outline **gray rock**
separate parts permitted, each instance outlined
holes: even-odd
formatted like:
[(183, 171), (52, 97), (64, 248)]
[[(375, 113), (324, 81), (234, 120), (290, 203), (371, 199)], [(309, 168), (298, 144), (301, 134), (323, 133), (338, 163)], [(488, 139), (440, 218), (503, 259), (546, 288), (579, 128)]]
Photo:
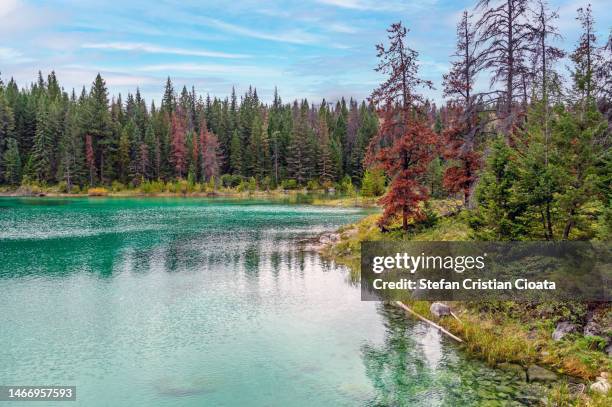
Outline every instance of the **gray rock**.
[(569, 322), (562, 322), (558, 323), (555, 330), (552, 335), (552, 339), (556, 341), (558, 341), (568, 334), (576, 331), (577, 330), (577, 326)]
[(537, 365), (530, 365), (527, 370), (527, 374), (529, 382), (548, 382), (555, 381), (558, 379), (557, 375), (553, 372)]
[(585, 326), (583, 332), (584, 336), (599, 336), (601, 332), (600, 326), (593, 321), (589, 321)]
[(602, 372), (595, 382), (591, 384), (590, 389), (590, 390), (603, 394), (607, 394), (610, 390), (612, 387), (609, 381), (608, 380), (608, 375), (606, 372)]
[(430, 307), (430, 311), (435, 317), (439, 318), (442, 316), (450, 315), (451, 311), (450, 307), (448, 305), (438, 302), (434, 302)]
[(609, 357), (612, 357), (612, 343), (611, 343), (606, 346), (605, 350), (604, 350)]

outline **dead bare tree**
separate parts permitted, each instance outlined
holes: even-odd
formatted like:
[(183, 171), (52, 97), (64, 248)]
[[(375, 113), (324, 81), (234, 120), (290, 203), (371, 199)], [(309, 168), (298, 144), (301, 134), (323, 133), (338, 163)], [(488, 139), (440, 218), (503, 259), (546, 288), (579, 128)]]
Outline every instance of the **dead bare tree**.
[(489, 104), (497, 106), (499, 118), (503, 120), (501, 129), (507, 136), (516, 123), (518, 113), (515, 108), (515, 100), (520, 97), (525, 103), (531, 78), (528, 63), (529, 57), (533, 52), (534, 30), (528, 18), (528, 8), (529, 0), (480, 0), (476, 7), (482, 14), (475, 26), (478, 31), (477, 46), (483, 47), (477, 58), (482, 61), (482, 68), (492, 70), (491, 87), (498, 83), (502, 83), (504, 88), (491, 90), (487, 95)]

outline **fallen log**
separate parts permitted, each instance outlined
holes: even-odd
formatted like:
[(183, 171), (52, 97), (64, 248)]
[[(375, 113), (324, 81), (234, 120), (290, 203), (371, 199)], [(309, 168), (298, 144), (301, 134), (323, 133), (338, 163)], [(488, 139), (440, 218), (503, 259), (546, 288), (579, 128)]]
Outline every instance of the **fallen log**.
[(436, 328), (440, 331), (456, 341), (460, 343), (464, 343), (462, 339), (454, 335), (439, 325), (417, 313), (400, 301), (395, 301), (394, 304), (400, 308), (421, 320)]

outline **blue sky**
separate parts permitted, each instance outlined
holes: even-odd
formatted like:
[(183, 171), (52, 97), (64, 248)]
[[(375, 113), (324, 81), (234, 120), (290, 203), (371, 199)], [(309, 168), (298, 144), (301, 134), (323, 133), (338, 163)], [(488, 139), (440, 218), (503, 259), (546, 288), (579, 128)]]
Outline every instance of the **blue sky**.
[[(12, 76), (23, 86), (34, 80), (39, 69), (45, 73), (54, 69), (65, 88), (89, 86), (97, 72), (102, 72), (112, 94), (133, 92), (138, 85), (146, 98), (159, 100), (166, 76), (171, 75), (177, 89), (194, 84), (197, 92), (225, 97), (234, 85), (242, 93), (250, 84), (256, 87), (263, 100), (269, 101), (275, 85), (285, 101), (301, 96), (317, 102), (321, 99), (336, 100), (339, 96), (365, 98), (382, 78), (372, 70), (376, 64), (374, 44), (385, 39), (385, 30), (390, 23), (402, 20), (411, 30), (408, 43), (420, 53), (422, 76), (435, 82), (437, 89), (426, 93), (431, 98), (441, 101), (441, 76), (447, 70), (455, 42), (455, 26), (462, 9), (472, 9), (477, 0), (424, 0), (416, 1), (386, 0), (220, 1), (170, 0), (148, 1), (143, 0), (115, 2), (79, 0), (0, 0), (0, 70), (5, 81)], [(572, 0), (551, 0), (550, 4), (560, 12), (559, 25), (565, 38), (559, 45), (570, 49), (577, 40), (579, 28), (575, 18), (575, 10), (587, 2)], [(592, 4), (600, 37), (604, 37), (612, 25), (612, 13), (606, 0), (593, 0)]]

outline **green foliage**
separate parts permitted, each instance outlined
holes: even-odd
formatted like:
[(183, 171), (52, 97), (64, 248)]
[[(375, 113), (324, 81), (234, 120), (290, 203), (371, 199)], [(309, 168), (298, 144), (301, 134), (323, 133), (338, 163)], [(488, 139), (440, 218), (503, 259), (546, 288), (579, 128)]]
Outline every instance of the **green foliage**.
[(114, 192), (118, 192), (122, 191), (126, 189), (126, 186), (122, 183), (118, 181), (113, 181), (111, 184), (111, 191)]
[(338, 190), (342, 193), (348, 196), (354, 196), (356, 195), (356, 191), (351, 178), (351, 177), (347, 175), (342, 178), (342, 179), (338, 186)]
[(525, 229), (518, 218), (523, 209), (523, 204), (515, 200), (513, 188), (518, 178), (518, 173), (515, 161), (514, 153), (502, 138), (500, 136), (492, 142), (484, 171), (476, 190), (476, 196), (479, 206), (471, 220), (471, 226), (475, 231), (475, 237), (484, 240), (520, 240), (525, 237), (524, 233)]
[(320, 184), (315, 180), (311, 180), (307, 182), (306, 189), (309, 191), (316, 191), (321, 189), (322, 188)]
[(283, 189), (290, 190), (294, 190), (299, 188), (299, 186), (296, 180), (294, 179), (286, 179), (288, 180), (283, 180), (281, 183), (281, 188)]
[(163, 182), (159, 181), (144, 181), (140, 186), (140, 190), (144, 193), (150, 194), (161, 193), (165, 190), (166, 186)]
[(444, 167), (440, 158), (441, 157), (436, 157), (429, 163), (425, 177), (426, 177), (426, 184), (429, 189), (431, 197), (439, 199), (446, 197), (446, 194), (443, 187)]
[(21, 181), (21, 160), (17, 143), (15, 139), (9, 138), (7, 142), (7, 148), (3, 156), (4, 175), (4, 179), (8, 184), (13, 185), (19, 185)]
[(362, 182), (361, 191), (362, 196), (367, 197), (376, 197), (381, 196), (385, 193), (385, 189), (386, 179), (383, 171), (379, 169), (369, 169), (365, 171)]

